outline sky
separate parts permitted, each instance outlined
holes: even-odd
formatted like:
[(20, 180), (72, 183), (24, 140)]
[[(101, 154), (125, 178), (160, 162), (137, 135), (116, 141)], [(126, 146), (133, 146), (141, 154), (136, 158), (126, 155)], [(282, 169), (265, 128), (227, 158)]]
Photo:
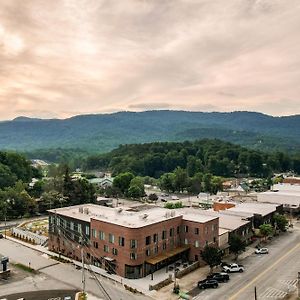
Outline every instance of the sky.
[(77, 114), (104, 113), (127, 110), (138, 111), (160, 109), (169, 109), (199, 111), (229, 111), (242, 110), (257, 111), (273, 115), (300, 114), (300, 0), (66, 0), (2, 0), (0, 4), (0, 120), (7, 120), (19, 116), (47, 118), (66, 118)]

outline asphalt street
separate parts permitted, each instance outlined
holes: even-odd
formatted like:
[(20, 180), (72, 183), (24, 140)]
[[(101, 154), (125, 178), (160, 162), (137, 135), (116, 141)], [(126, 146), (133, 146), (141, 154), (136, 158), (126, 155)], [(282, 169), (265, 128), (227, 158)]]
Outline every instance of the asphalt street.
[[(28, 266), (30, 261), (30, 266), (36, 270), (40, 270), (40, 274), (28, 277), (30, 280), (34, 280), (36, 289), (34, 290), (45, 289), (45, 279), (49, 278), (52, 285), (47, 288), (60, 289), (62, 285), (66, 288), (71, 288), (81, 289), (82, 285), (82, 275), (81, 271), (76, 269), (73, 264), (57, 264), (57, 261), (50, 259), (45, 255), (14, 242), (4, 239), (0, 239), (0, 253), (5, 256), (9, 256), (11, 261), (21, 263)], [(125, 300), (129, 299), (136, 300), (145, 300), (150, 298), (143, 295), (133, 294), (125, 290), (120, 284), (116, 284), (112, 281), (97, 276), (100, 280), (103, 287), (112, 300)], [(88, 272), (86, 272), (86, 291), (96, 296), (100, 299), (108, 299), (95, 278)], [(10, 293), (6, 290), (10, 288), (9, 284), (5, 285), (1, 285), (0, 295), (4, 295)], [(23, 291), (21, 284), (14, 292)], [(13, 284), (17, 287), (18, 281)]]
[(214, 289), (202, 291), (192, 299), (196, 300), (216, 299), (235, 300), (255, 299), (254, 290), (256, 286), (257, 292), (257, 299), (261, 300), (266, 299), (279, 299), (284, 297), (290, 289), (290, 292), (296, 288), (297, 279), (297, 275), (300, 270), (300, 224), (298, 223), (295, 227), (292, 233), (287, 233), (272, 240), (268, 246), (270, 253), (263, 255), (253, 254), (241, 262), (245, 267), (245, 273), (230, 274), (230, 281), (227, 283), (221, 283), (218, 289)]

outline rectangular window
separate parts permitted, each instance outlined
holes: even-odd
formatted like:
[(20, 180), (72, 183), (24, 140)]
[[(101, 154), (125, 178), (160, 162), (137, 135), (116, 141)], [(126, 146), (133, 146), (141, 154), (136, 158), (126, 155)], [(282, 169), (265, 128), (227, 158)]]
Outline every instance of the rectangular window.
[(78, 224), (78, 231), (81, 235), (82, 231), (82, 225), (80, 224)]
[(130, 253), (130, 259), (132, 260), (136, 260), (137, 258), (137, 254), (135, 253)]
[(167, 231), (163, 230), (165, 231), (162, 231), (162, 238), (163, 240), (167, 238)]
[(169, 233), (170, 237), (173, 237), (174, 235), (174, 228), (170, 228)]
[(147, 236), (145, 240), (145, 244), (147, 245), (150, 245), (151, 241), (151, 236)]
[(214, 237), (213, 240), (214, 243), (216, 243), (216, 237)]
[(71, 220), (70, 225), (70, 229), (73, 230), (74, 230), (74, 224)]
[(153, 237), (153, 242), (156, 243), (158, 242), (158, 234), (154, 234)]
[(114, 243), (115, 238), (113, 234), (109, 234), (109, 241), (110, 243)]
[(208, 234), (208, 227), (206, 225), (205, 230), (205, 234)]
[(177, 234), (180, 234), (180, 226), (177, 226)]
[(165, 249), (166, 251), (167, 246), (168, 245), (164, 242), (162, 247), (164, 251)]
[(153, 251), (155, 255), (156, 254), (158, 253), (158, 246), (155, 246)]
[(130, 239), (130, 248), (132, 249), (137, 248), (137, 240), (132, 239), (131, 241)]
[(199, 235), (199, 228), (195, 228), (195, 234), (198, 235)]
[(92, 237), (95, 238), (96, 238), (96, 230), (94, 229), (92, 229)]
[(105, 240), (105, 233), (103, 231), (99, 231), (99, 239), (101, 240)]
[(188, 245), (188, 239), (186, 237), (184, 240), (184, 244), (187, 245)]
[(184, 232), (187, 233), (188, 233), (189, 228), (186, 224), (184, 227)]
[(95, 242), (93, 242), (94, 248), (98, 249), (98, 242), (93, 241)]
[(146, 256), (150, 256), (151, 254), (151, 253), (150, 249), (146, 249)]
[(121, 246), (125, 246), (125, 238), (120, 236), (119, 239), (119, 245)]
[(104, 252), (108, 253), (109, 251), (109, 246), (108, 245), (104, 245), (104, 249), (103, 247)]
[[(86, 224), (85, 230), (85, 234), (89, 236), (90, 234), (90, 227), (87, 225)], [(97, 235), (93, 236), (96, 237), (96, 236)]]
[(200, 245), (200, 244), (198, 240), (196, 240), (194, 245), (197, 249)]
[(113, 255), (118, 255), (118, 249), (114, 248), (112, 250)]

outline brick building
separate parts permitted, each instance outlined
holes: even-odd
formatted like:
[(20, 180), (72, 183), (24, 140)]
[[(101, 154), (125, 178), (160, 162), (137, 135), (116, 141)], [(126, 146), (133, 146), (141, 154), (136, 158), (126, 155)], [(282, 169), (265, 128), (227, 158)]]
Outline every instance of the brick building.
[(79, 260), (82, 246), (84, 249), (85, 259), (96, 266), (103, 267), (108, 271), (129, 278), (139, 278), (147, 275), (180, 259), (191, 261), (201, 260), (200, 251), (207, 245), (218, 245), (219, 218), (214, 216), (202, 215), (194, 209), (184, 209), (172, 210), (156, 207), (142, 211), (129, 211), (125, 209), (105, 207), (89, 204), (49, 210), (49, 249)]

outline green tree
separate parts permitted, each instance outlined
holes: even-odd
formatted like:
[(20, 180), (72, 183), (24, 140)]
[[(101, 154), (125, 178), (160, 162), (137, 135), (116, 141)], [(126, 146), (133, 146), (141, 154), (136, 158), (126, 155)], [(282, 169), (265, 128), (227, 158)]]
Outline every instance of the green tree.
[(270, 224), (263, 224), (259, 226), (260, 234), (265, 238), (269, 236), (273, 233), (273, 226)]
[(212, 272), (213, 268), (214, 267), (220, 265), (222, 260), (223, 255), (221, 250), (217, 247), (207, 246), (205, 246), (203, 250), (200, 253), (202, 258), (210, 267), (210, 272)]
[(235, 260), (237, 260), (239, 254), (243, 251), (245, 251), (246, 243), (237, 235), (233, 235), (229, 237), (229, 242), (230, 248), (229, 246), (230, 252), (231, 252), (235, 254)]
[(275, 228), (277, 228), (282, 231), (285, 231), (288, 224), (288, 219), (283, 215), (276, 213), (273, 218), (273, 223), (274, 221)]
[(162, 175), (159, 180), (159, 185), (160, 189), (169, 192), (174, 192), (175, 190), (175, 175), (172, 173), (166, 173)]
[(131, 181), (134, 177), (134, 175), (133, 174), (129, 172), (124, 172), (126, 173), (122, 173), (115, 177), (113, 182), (113, 186), (117, 188), (121, 191), (122, 194), (126, 194), (130, 186)]
[(175, 177), (174, 180), (174, 187), (176, 191), (178, 191), (182, 192), (187, 188), (188, 184), (188, 178), (187, 171), (181, 168), (182, 167), (177, 167), (174, 172)]
[(12, 186), (16, 181), (17, 180), (17, 176), (12, 173), (9, 167), (1, 163), (0, 164), (0, 189), (2, 189), (6, 187)]
[(148, 197), (149, 199), (149, 200), (153, 201), (157, 201), (158, 199), (158, 197), (156, 193), (151, 193), (151, 195), (150, 193)]

